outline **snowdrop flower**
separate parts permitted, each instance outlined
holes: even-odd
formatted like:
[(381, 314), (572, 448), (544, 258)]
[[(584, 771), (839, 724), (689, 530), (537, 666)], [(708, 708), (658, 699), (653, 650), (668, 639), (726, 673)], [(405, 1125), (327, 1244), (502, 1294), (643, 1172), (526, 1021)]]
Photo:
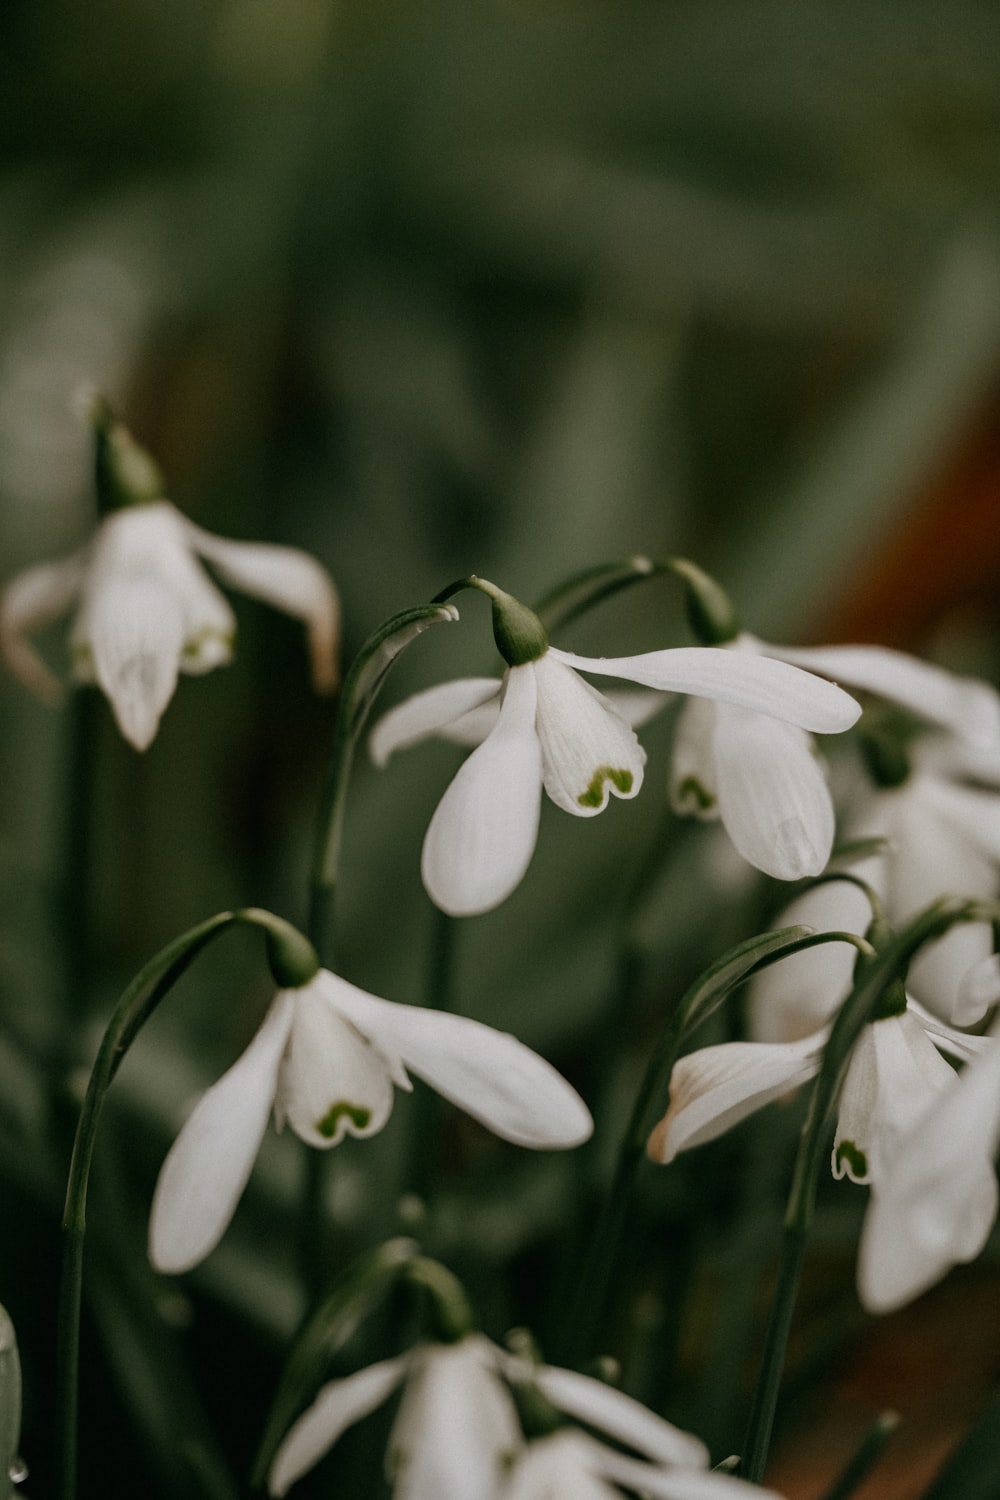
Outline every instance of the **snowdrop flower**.
[[(966, 1061), (985, 1047), (984, 1039), (954, 1031), (910, 1000), (904, 1012), (873, 1021), (862, 1029), (849, 1063), (842, 1091), (832, 1161), (834, 1176), (876, 1184), (883, 1181), (892, 1152), (925, 1108), (955, 1077), (941, 1051)], [(712, 1140), (769, 1102), (787, 1094), (818, 1072), (829, 1029), (825, 1027), (795, 1041), (725, 1043), (695, 1051), (676, 1062), (671, 1076), (669, 1109), (649, 1137), (648, 1154), (654, 1162), (669, 1163), (680, 1151)]]
[[(346, 1428), (375, 1409), (405, 1380), (405, 1394), (390, 1436), (387, 1467), (394, 1483), (393, 1500), (541, 1500), (546, 1496), (618, 1500), (617, 1482), (666, 1500), (724, 1500), (749, 1486), (708, 1472), (708, 1453), (701, 1441), (650, 1412), (637, 1401), (595, 1379), (551, 1366), (529, 1366), (475, 1333), (452, 1345), (429, 1345), (327, 1384), (290, 1430), (276, 1454), (268, 1479), (270, 1494), (280, 1496), (330, 1450)], [(574, 1427), (525, 1446), (508, 1384), (530, 1381), (557, 1412), (593, 1427), (644, 1456), (638, 1460), (608, 1447)], [(567, 1481), (564, 1489), (550, 1487), (556, 1478)]]
[(953, 1265), (974, 1260), (985, 1244), (997, 1214), (998, 1194), (994, 1162), (1000, 1142), (1000, 1043), (995, 1030), (979, 1056), (929, 1103), (905, 1138), (895, 1144), (882, 1179), (874, 1185), (860, 1240), (857, 1284), (862, 1303), (870, 1312), (888, 1312), (905, 1305), (939, 1280)]
[[(726, 764), (729, 815), (756, 851), (770, 840), (779, 850), (771, 861), (796, 874), (820, 868), (828, 855), (833, 823), (824, 810), (829, 800), (819, 772), (807, 777), (787, 768), (788, 755), (800, 768), (802, 730), (831, 733), (848, 729), (861, 711), (853, 699), (832, 684), (765, 656), (708, 647), (679, 648), (617, 658), (585, 658), (551, 647), (538, 618), (494, 586), (476, 581), (493, 599), (495, 638), (508, 667), (500, 682), (489, 678), (464, 679), (423, 691), (388, 713), (372, 732), (371, 754), (381, 766), (395, 750), (437, 735), (476, 747), (451, 782), (429, 825), (422, 854), (423, 883), (437, 905), (451, 915), (471, 915), (495, 908), (518, 886), (530, 862), (537, 837), (542, 788), (558, 807), (578, 817), (596, 816), (612, 796), (632, 799), (642, 785), (645, 756), (629, 721), (578, 673), (623, 678), (661, 692), (680, 692), (707, 698), (734, 715), (753, 752)], [(786, 770), (784, 776), (746, 771), (747, 764), (762, 765), (769, 755)], [(775, 813), (775, 801), (794, 779), (793, 812), (787, 794)], [(819, 812), (811, 800), (821, 795)]]
[(251, 1172), (272, 1108), (278, 1128), (286, 1121), (304, 1142), (322, 1149), (337, 1145), (346, 1135), (369, 1137), (383, 1128), (392, 1110), (394, 1087), (411, 1089), (408, 1069), (506, 1141), (536, 1149), (564, 1149), (588, 1139), (593, 1122), (581, 1098), (549, 1064), (511, 1036), (464, 1017), (380, 1000), (322, 968), (300, 988), (280, 989), (244, 1055), (202, 1096), (167, 1155), (155, 1190), (150, 1225), (150, 1257), (158, 1270), (175, 1273), (190, 1269), (208, 1255), (224, 1233)]
[(456, 1343), (424, 1346), (398, 1358), (387, 1360), (323, 1387), (314, 1402), (290, 1429), (275, 1457), (267, 1480), (270, 1494), (280, 1497), (330, 1450), (346, 1428), (378, 1408), (404, 1380), (406, 1390), (388, 1442), (387, 1468), (394, 1481), (393, 1500), (488, 1500), (497, 1493), (502, 1473), (523, 1441), (514, 1401), (498, 1370), (501, 1351), (480, 1335), (470, 1335)]
[(106, 446), (105, 479), (117, 507), (105, 516), (92, 539), (73, 556), (33, 567), (14, 578), (0, 595), (0, 652), (13, 672), (30, 688), (49, 701), (61, 695), (61, 685), (28, 641), (29, 634), (77, 608), (70, 639), (75, 678), (98, 685), (109, 700), (122, 735), (139, 751), (149, 747), (181, 673), (200, 675), (230, 661), (236, 622), (231, 607), (198, 560), (207, 561), (225, 582), (305, 621), (315, 690), (328, 693), (336, 685), (339, 606), (328, 573), (309, 555), (291, 547), (222, 539), (198, 528), (163, 497), (162, 479), (155, 465), (118, 424), (97, 436)]

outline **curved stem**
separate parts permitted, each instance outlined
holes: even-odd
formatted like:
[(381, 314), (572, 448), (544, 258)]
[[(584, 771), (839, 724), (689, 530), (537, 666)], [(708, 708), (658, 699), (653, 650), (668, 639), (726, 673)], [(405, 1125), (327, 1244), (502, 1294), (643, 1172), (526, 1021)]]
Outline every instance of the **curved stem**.
[(302, 940), (289, 925), (266, 911), (248, 908), (219, 914), (194, 927), (161, 950), (137, 975), (123, 993), (107, 1025), (91, 1074), (77, 1127), (71, 1159), (62, 1224), (63, 1244), (58, 1315), (55, 1411), (56, 1464), (56, 1494), (59, 1500), (73, 1500), (76, 1490), (79, 1336), (88, 1187), (99, 1122), (106, 1094), (132, 1042), (155, 1009), (205, 946), (223, 931), (236, 923), (261, 927), (267, 936), (269, 949), (286, 944), (293, 951)]

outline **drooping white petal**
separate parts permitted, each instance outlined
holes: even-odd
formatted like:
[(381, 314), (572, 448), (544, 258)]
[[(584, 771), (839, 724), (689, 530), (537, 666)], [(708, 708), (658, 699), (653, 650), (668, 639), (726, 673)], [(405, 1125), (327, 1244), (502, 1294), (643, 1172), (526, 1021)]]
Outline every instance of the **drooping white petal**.
[(598, 1468), (603, 1458), (603, 1448), (586, 1434), (572, 1429), (562, 1429), (550, 1435), (532, 1442), (521, 1452), (500, 1494), (500, 1500), (570, 1500), (621, 1500), (620, 1492), (612, 1488), (601, 1476)]
[(278, 993), (257, 1033), (243, 1055), (201, 1098), (176, 1139), (162, 1167), (153, 1198), (149, 1237), (151, 1263), (160, 1271), (176, 1274), (190, 1269), (210, 1253), (224, 1233), (248, 1179), (267, 1124), (275, 1094), (279, 1065), (293, 1022), (293, 995), (288, 991)]
[(962, 1062), (969, 1062), (989, 1048), (990, 1041), (988, 1037), (964, 1032), (944, 1022), (912, 997), (907, 998), (907, 1010), (920, 1024), (939, 1051)]
[(62, 684), (27, 641), (28, 634), (56, 620), (66, 613), (79, 595), (85, 573), (89, 549), (85, 549), (68, 558), (35, 566), (19, 574), (8, 583), (0, 595), (0, 652), (11, 671), (29, 688), (45, 701), (56, 702), (62, 695)]
[[(858, 950), (849, 943), (829, 942), (788, 956), (762, 970), (751, 979), (747, 999), (748, 1036), (755, 1042), (790, 1042), (806, 1037), (828, 1022), (850, 988)], [(803, 925), (818, 931), (866, 932), (873, 912), (863, 890), (848, 880), (834, 880), (810, 887), (783, 909), (773, 926)], [(878, 883), (877, 859), (852, 867), (861, 878)]]
[(955, 1009), (957, 1018), (961, 1020), (966, 1016), (981, 1017), (994, 1005), (1000, 1002), (1000, 954), (990, 953), (968, 969), (960, 981), (958, 997)]
[(485, 741), (464, 762), (447, 789), (432, 818), (424, 840), (421, 869), (424, 885), (435, 904), (451, 916), (482, 914), (500, 904), (520, 884), (530, 862), (537, 838), (542, 782), (542, 753), (535, 730), (536, 687), (533, 666), (508, 668), (498, 722)]
[(737, 1042), (703, 1048), (680, 1059), (671, 1071), (669, 1108), (650, 1136), (647, 1151), (652, 1160), (666, 1165), (678, 1152), (714, 1139), (770, 1101), (793, 1090), (817, 1072), (826, 1036), (822, 1031), (796, 1042), (772, 1044)]
[(707, 1448), (697, 1437), (678, 1428), (652, 1412), (635, 1399), (599, 1380), (566, 1369), (542, 1365), (533, 1372), (533, 1379), (544, 1396), (560, 1411), (645, 1455), (656, 1462), (691, 1467), (707, 1467), (709, 1457)]
[(504, 1140), (538, 1149), (560, 1149), (578, 1145), (592, 1134), (592, 1119), (580, 1096), (551, 1065), (512, 1036), (465, 1017), (387, 1001), (368, 994), (338, 979), (338, 1009), (383, 1052), (397, 1053), (407, 1068)]
[(719, 817), (714, 744), (717, 719), (717, 705), (710, 700), (692, 697), (684, 704), (676, 723), (670, 768), (669, 791), (671, 805), (674, 811), (683, 816), (692, 816), (708, 820)]
[(994, 791), (966, 787), (939, 777), (925, 777), (921, 789), (922, 801), (963, 836), (969, 845), (976, 849), (988, 860), (995, 864), (1000, 861), (1000, 796)]
[(403, 1400), (390, 1437), (387, 1466), (394, 1479), (393, 1500), (493, 1500), (506, 1467), (524, 1442), (512, 1395), (499, 1378), (494, 1350), (484, 1338), (475, 1334), (457, 1344), (432, 1346), (418, 1355), (411, 1370)]
[(294, 1020), (279, 1074), (275, 1110), (279, 1124), (286, 1120), (305, 1143), (322, 1148), (336, 1146), (347, 1134), (366, 1138), (383, 1129), (393, 1107), (393, 1079), (389, 1063), (376, 1048), (347, 1021), (336, 1006), (331, 978), (336, 986), (342, 982), (321, 971), (312, 982), (292, 992), (294, 999)]
[(993, 1038), (991, 1047), (945, 1088), (897, 1148), (871, 1198), (859, 1245), (858, 1284), (862, 1304), (871, 1312), (888, 1312), (905, 1305), (940, 1279), (953, 1265), (973, 1260), (985, 1243), (997, 1214), (998, 1192), (993, 1162), (1000, 1135), (1000, 1043)]
[(842, 646), (796, 649), (759, 644), (770, 654), (881, 697), (904, 708), (925, 720), (948, 729), (974, 746), (1000, 751), (1000, 696), (990, 685), (976, 679), (958, 676), (922, 660), (891, 649), (872, 646)]
[(331, 1449), (345, 1430), (381, 1405), (401, 1381), (409, 1363), (405, 1356), (377, 1363), (343, 1379), (333, 1381), (322, 1387), (313, 1403), (294, 1423), (278, 1449), (268, 1475), (268, 1490), (272, 1496), (281, 1497)]
[(593, 816), (604, 809), (610, 795), (632, 799), (641, 787), (646, 756), (632, 729), (604, 697), (549, 652), (533, 664), (537, 687), (536, 729), (541, 746), (544, 784), (547, 794), (562, 809), (578, 816)]
[(475, 720), (476, 739), (467, 738), (461, 729), (456, 743), (479, 745), (494, 726), (499, 712), (501, 684), (497, 678), (470, 678), (444, 683), (415, 694), (383, 715), (375, 725), (368, 742), (370, 756), (376, 766), (384, 767), (393, 753), (438, 735), (455, 740), (456, 726), (479, 710), (489, 708)]
[[(944, 811), (934, 795), (930, 778), (916, 775), (895, 793), (884, 794), (874, 806), (882, 811), (891, 839), (887, 906), (890, 918), (902, 924), (943, 894), (991, 897), (998, 887), (997, 868)], [(952, 1023), (973, 1024), (984, 1012), (959, 1008), (962, 981), (969, 970), (989, 956), (993, 946), (992, 931), (988, 923), (954, 925), (942, 938), (920, 949), (909, 969), (907, 985), (915, 996)]]
[(834, 1177), (849, 1176), (854, 1182), (881, 1182), (893, 1152), (919, 1116), (929, 1107), (938, 1092), (952, 1081), (954, 1074), (930, 1040), (916, 1017), (908, 1013), (876, 1021), (862, 1029), (853, 1050), (842, 1090), (832, 1160)]
[(330, 693), (336, 686), (339, 672), (338, 655), (340, 627), (339, 598), (327, 571), (312, 555), (293, 547), (220, 538), (186, 521), (184, 527), (194, 549), (211, 563), (226, 583), (302, 621), (306, 625), (313, 684), (318, 693)]
[[(94, 679), (108, 698), (123, 736), (138, 750), (145, 750), (154, 739), (161, 717), (174, 692), (184, 640), (183, 620), (175, 598), (158, 577), (113, 576), (94, 594), (74, 633), (74, 644), (79, 650), (85, 629), (85, 643)], [(78, 658), (81, 676), (86, 673), (86, 659)]]
[(834, 810), (825, 777), (806, 734), (795, 725), (727, 704), (718, 704), (714, 742), (719, 814), (737, 850), (755, 867), (779, 879), (794, 880), (822, 873), (830, 856), (834, 833)]
[(776, 1493), (735, 1477), (701, 1468), (684, 1467), (680, 1468), (651, 1466), (602, 1446), (600, 1454), (594, 1454), (594, 1464), (607, 1479), (654, 1500), (782, 1500)]
[(861, 713), (856, 701), (832, 683), (772, 658), (721, 648), (692, 646), (618, 658), (585, 658), (550, 647), (549, 655), (583, 672), (625, 678), (659, 690), (689, 693), (759, 711), (816, 733), (839, 733), (851, 727)]

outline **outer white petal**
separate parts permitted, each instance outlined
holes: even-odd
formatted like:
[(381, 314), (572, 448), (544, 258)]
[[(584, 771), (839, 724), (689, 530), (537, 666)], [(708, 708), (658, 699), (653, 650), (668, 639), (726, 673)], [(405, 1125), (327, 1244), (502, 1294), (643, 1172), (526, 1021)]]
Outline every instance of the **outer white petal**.
[(493, 1500), (506, 1466), (524, 1443), (512, 1395), (498, 1376), (495, 1354), (487, 1340), (474, 1335), (452, 1346), (433, 1346), (417, 1356), (390, 1439), (388, 1469), (395, 1480), (392, 1500)]
[(389, 1061), (339, 1013), (329, 975), (321, 973), (309, 984), (294, 991), (294, 1020), (279, 1075), (275, 1109), (279, 1124), (286, 1118), (297, 1135), (308, 1144), (322, 1148), (335, 1146), (348, 1134), (367, 1138), (384, 1128), (393, 1107), (393, 1080)]
[(860, 715), (860, 705), (838, 687), (782, 661), (724, 648), (695, 647), (673, 649), (619, 658), (585, 658), (550, 647), (549, 654), (569, 666), (585, 672), (625, 678), (659, 690), (688, 693), (753, 709), (818, 733), (838, 733), (850, 728)]
[(959, 676), (901, 652), (874, 646), (840, 646), (821, 648), (792, 649), (759, 643), (761, 648), (770, 654), (887, 699), (927, 721), (945, 727), (973, 745), (1000, 751), (1000, 696), (992, 687), (976, 679)]
[(853, 1050), (842, 1090), (832, 1160), (834, 1177), (849, 1176), (854, 1182), (882, 1182), (888, 1159), (921, 1114), (932, 1104), (938, 1091), (948, 1086), (954, 1077), (953, 1071), (936, 1050), (919, 1021), (909, 1013), (883, 1019), (864, 1027)]
[(295, 1422), (277, 1451), (268, 1476), (268, 1489), (272, 1496), (280, 1497), (328, 1452), (346, 1429), (381, 1405), (401, 1381), (408, 1367), (408, 1357), (399, 1357), (377, 1363), (343, 1379), (331, 1382), (321, 1388), (314, 1402)]
[(378, 999), (338, 979), (338, 1008), (362, 1034), (370, 1038), (381, 1052), (398, 1054), (408, 1069), (502, 1138), (527, 1147), (557, 1149), (578, 1145), (592, 1134), (592, 1117), (577, 1093), (551, 1065), (512, 1036), (468, 1018)]
[(212, 564), (226, 583), (304, 622), (307, 629), (313, 684), (316, 692), (329, 693), (336, 687), (339, 672), (338, 655), (340, 628), (340, 609), (338, 596), (327, 570), (310, 554), (293, 547), (220, 538), (185, 520), (185, 530), (195, 550)]
[(560, 1411), (661, 1463), (700, 1468), (707, 1467), (709, 1456), (706, 1446), (695, 1436), (683, 1431), (652, 1412), (635, 1399), (599, 1380), (565, 1369), (543, 1365), (533, 1372), (534, 1381), (545, 1397)]
[(623, 798), (633, 798), (641, 787), (646, 756), (629, 724), (616, 712), (607, 699), (549, 652), (533, 664), (537, 687), (536, 728), (542, 751), (543, 777), (546, 793), (560, 808), (578, 816), (594, 816), (605, 808), (610, 794)]
[(868, 1311), (885, 1312), (903, 1306), (940, 1279), (954, 1264), (973, 1260), (985, 1243), (997, 1213), (997, 1185), (993, 1162), (1000, 1135), (1000, 1041), (994, 1040), (989, 1050), (950, 1083), (899, 1146), (871, 1200), (861, 1236), (858, 1269), (859, 1294)]
[(161, 1169), (152, 1204), (149, 1240), (150, 1259), (157, 1269), (173, 1274), (189, 1270), (209, 1254), (222, 1236), (249, 1177), (269, 1117), (275, 1093), (279, 1065), (294, 1017), (291, 992), (278, 993), (254, 1039), (238, 1061), (203, 1095), (177, 1137)]
[[(794, 1042), (812, 1033), (829, 1021), (850, 987), (858, 951), (851, 944), (830, 942), (789, 956), (766, 968), (750, 980), (747, 1003), (748, 1032), (751, 1040), (759, 1042)], [(794, 899), (782, 912), (773, 926), (803, 925), (819, 931), (865, 932), (871, 921), (871, 908), (863, 891), (851, 882), (836, 880), (814, 886)], [(855, 873), (878, 884), (877, 861), (871, 860), (854, 867)]]
[(791, 1091), (816, 1074), (827, 1034), (819, 1032), (798, 1042), (773, 1044), (737, 1042), (703, 1048), (678, 1060), (671, 1074), (669, 1109), (650, 1136), (647, 1151), (652, 1160), (667, 1164), (681, 1151), (714, 1139), (770, 1101)]
[(986, 858), (995, 864), (1000, 862), (1000, 794), (994, 791), (981, 790), (955, 784), (942, 777), (925, 777), (922, 787), (922, 799), (927, 807), (932, 808)]
[(528, 868), (537, 838), (541, 799), (542, 755), (535, 729), (536, 684), (532, 665), (507, 669), (498, 723), (484, 742), (465, 761), (447, 789), (432, 818), (423, 845), (422, 874), (425, 887), (438, 908), (453, 916), (480, 914), (497, 906), (517, 887)]
[(501, 1492), (501, 1500), (621, 1500), (620, 1492), (609, 1485), (599, 1472), (605, 1450), (586, 1434), (572, 1429), (561, 1429), (553, 1434), (530, 1443), (517, 1460), (506, 1484)]
[(822, 770), (805, 733), (794, 725), (724, 703), (716, 707), (715, 758), (719, 812), (724, 825), (738, 852), (755, 867), (779, 879), (793, 880), (822, 873), (830, 856), (834, 833), (834, 814), (829, 790)]
[(369, 738), (369, 753), (376, 766), (384, 767), (393, 753), (439, 735), (451, 739), (457, 723), (489, 704), (484, 732), (473, 739), (460, 738), (458, 742), (479, 745), (495, 725), (500, 703), (501, 683), (497, 678), (470, 678), (444, 683), (413, 695), (383, 715), (376, 724)]
[(184, 641), (183, 619), (174, 596), (158, 577), (115, 576), (92, 598), (85, 616), (81, 616), (80, 630), (85, 629), (93, 675), (110, 702), (122, 735), (139, 751), (145, 750), (154, 738), (161, 717), (174, 692)]
[(606, 1478), (637, 1492), (651, 1500), (781, 1500), (774, 1492), (735, 1477), (698, 1468), (662, 1468), (645, 1464), (609, 1449), (602, 1449), (601, 1453), (594, 1456), (594, 1462)]
[(79, 595), (85, 573), (89, 550), (85, 549), (69, 558), (32, 567), (12, 578), (0, 595), (0, 652), (11, 671), (30, 689), (47, 702), (58, 701), (63, 692), (62, 684), (28, 643), (26, 636), (59, 618), (69, 610)]
[(968, 1063), (990, 1047), (990, 1037), (967, 1033), (950, 1026), (924, 1007), (912, 997), (907, 998), (907, 1010), (920, 1024), (939, 1051), (962, 1062)]

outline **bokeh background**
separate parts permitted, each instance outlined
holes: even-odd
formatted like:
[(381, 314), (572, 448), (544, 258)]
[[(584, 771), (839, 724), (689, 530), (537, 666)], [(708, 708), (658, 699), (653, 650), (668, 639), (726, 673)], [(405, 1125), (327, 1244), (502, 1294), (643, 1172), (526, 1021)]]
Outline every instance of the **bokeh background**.
[[(172, 500), (210, 531), (305, 545), (330, 567), (343, 597), (347, 656), (382, 619), (474, 571), (531, 601), (574, 570), (631, 553), (690, 555), (728, 586), (748, 627), (775, 640), (883, 640), (996, 680), (1000, 566), (1000, 12), (985, 0), (365, 0), (7, 0), (0, 23), (0, 564), (3, 574), (79, 546), (95, 523), (89, 440), (77, 393), (99, 387), (167, 472)], [(55, 1235), (66, 1134), (39, 1079), (67, 982), (96, 1019), (152, 950), (213, 911), (248, 901), (303, 919), (310, 830), (332, 727), (329, 706), (311, 701), (297, 625), (239, 600), (239, 657), (230, 671), (183, 683), (145, 757), (119, 742), (103, 703), (55, 711), (0, 683), (0, 1168), (0, 1296), (19, 1326), (26, 1371), (26, 1452), (45, 1495)], [(300, 1304), (284, 1220), (302, 1165), (292, 1142), (271, 1142), (228, 1242), (188, 1286), (164, 1289), (138, 1269), (152, 1175), (189, 1099), (234, 1056), (258, 1020), (269, 989), (248, 941), (233, 939), (206, 958), (130, 1058), (107, 1129), (87, 1333), (83, 1493), (235, 1494)], [(772, 1480), (792, 1497), (816, 1497), (880, 1409), (899, 1405), (905, 1422), (872, 1495), (916, 1495), (999, 1377), (996, 1283), (980, 1268), (893, 1324), (865, 1325), (854, 1302), (850, 1266), (863, 1192), (828, 1191)], [(796, 1122), (782, 1118), (651, 1184), (617, 1351), (668, 1414), (697, 1426), (720, 1456), (738, 1446)], [(556, 1056), (596, 1106), (594, 1040), (614, 1030), (614, 945), (639, 848), (659, 837), (668, 727), (650, 728), (650, 789), (591, 825), (547, 811), (531, 875), (503, 910), (462, 925), (456, 955), (457, 1003)], [(354, 982), (396, 999), (423, 999), (435, 923), (417, 876), (421, 833), (456, 759), (446, 747), (426, 747), (379, 774), (359, 765), (349, 816), (337, 962)], [(450, 1195), (425, 1232), (476, 1288), (495, 1334), (552, 1295), (559, 1221), (574, 1182), (452, 1126)], [(699, 831), (676, 829), (631, 930), (642, 963), (598, 1149), (609, 1150), (638, 1060), (685, 982), (775, 905)], [(401, 1226), (406, 1109), (368, 1154), (345, 1147), (329, 1180), (337, 1257)], [(677, 595), (663, 582), (638, 587), (572, 627), (562, 644), (600, 655), (684, 641)], [(408, 653), (385, 699), (492, 660), (484, 601), (466, 595), (461, 628), (433, 631)], [(61, 915), (67, 879), (87, 914), (87, 950), (67, 977)], [(67, 791), (81, 715), (95, 741), (86, 795)], [(197, 1490), (175, 1436), (188, 1420), (207, 1424)], [(68, 848), (86, 848), (87, 869), (66, 869)]]

